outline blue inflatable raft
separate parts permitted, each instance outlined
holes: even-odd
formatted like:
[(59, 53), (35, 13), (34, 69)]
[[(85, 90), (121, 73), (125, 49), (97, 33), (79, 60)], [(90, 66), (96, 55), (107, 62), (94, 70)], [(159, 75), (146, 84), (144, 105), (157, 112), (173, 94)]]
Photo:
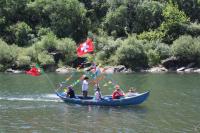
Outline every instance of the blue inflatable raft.
[(65, 96), (62, 92), (60, 93), (61, 92), (56, 92), (57, 96), (59, 96), (64, 102), (69, 103), (83, 105), (90, 105), (107, 106), (120, 106), (133, 105), (137, 105), (142, 103), (146, 100), (147, 100), (148, 97), (150, 93), (149, 91), (142, 93), (138, 93), (132, 96), (126, 97), (124, 97), (120, 99), (112, 99), (112, 96), (108, 95), (109, 96), (103, 96), (102, 99), (97, 101), (98, 100), (93, 100), (93, 97), (91, 96), (89, 96), (85, 99), (83, 99), (83, 97), (79, 95), (76, 96), (76, 98), (70, 98)]

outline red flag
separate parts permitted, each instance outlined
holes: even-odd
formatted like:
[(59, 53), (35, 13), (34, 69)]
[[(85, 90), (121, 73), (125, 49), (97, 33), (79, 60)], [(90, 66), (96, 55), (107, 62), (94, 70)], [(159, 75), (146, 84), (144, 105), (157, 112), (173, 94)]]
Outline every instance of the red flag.
[(40, 74), (40, 70), (35, 67), (33, 67), (28, 71), (26, 71), (26, 75), (27, 74), (34, 76), (39, 76)]
[(77, 55), (80, 57), (90, 52), (93, 52), (94, 50), (94, 45), (92, 39), (88, 38), (84, 43), (80, 44), (80, 45), (77, 49)]

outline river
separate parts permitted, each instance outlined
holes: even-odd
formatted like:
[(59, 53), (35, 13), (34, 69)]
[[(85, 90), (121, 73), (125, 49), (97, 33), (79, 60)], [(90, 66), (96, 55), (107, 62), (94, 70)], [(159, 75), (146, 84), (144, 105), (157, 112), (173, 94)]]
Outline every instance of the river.
[[(54, 93), (55, 86), (57, 86), (59, 82), (64, 80), (71, 75), (61, 75), (54, 73), (50, 73), (35, 77), (23, 74), (15, 74), (17, 75), (0, 73), (0, 133), (200, 133), (200, 74), (182, 74), (170, 73), (160, 74), (140, 73), (107, 75), (115, 81), (123, 87), (126, 88), (133, 86), (140, 92), (150, 90), (150, 96), (147, 101), (137, 106), (115, 107), (83, 106), (63, 103)], [(109, 87), (109, 82), (105, 80), (100, 84), (102, 85), (101, 90), (103, 94), (112, 94), (113, 89)], [(67, 82), (70, 84), (81, 75), (76, 75)], [(80, 93), (80, 84), (75, 89), (76, 93)], [(93, 94), (93, 90), (91, 87), (89, 94)]]

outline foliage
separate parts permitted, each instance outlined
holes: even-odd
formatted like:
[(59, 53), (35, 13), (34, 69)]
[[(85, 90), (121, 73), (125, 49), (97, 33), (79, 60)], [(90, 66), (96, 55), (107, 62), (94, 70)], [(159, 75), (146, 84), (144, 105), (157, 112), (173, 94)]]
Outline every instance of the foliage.
[(41, 23), (42, 26), (46, 26), (50, 27), (53, 32), (59, 37), (66, 37), (64, 36), (72, 37), (76, 40), (80, 40), (80, 37), (83, 37), (84, 33), (88, 32), (87, 31), (88, 26), (87, 26), (89, 21), (88, 20), (86, 17), (86, 10), (78, 1), (78, 0), (36, 0), (28, 4), (28, 6), (29, 10), (34, 11), (38, 18), (42, 20)]
[[(170, 47), (166, 44), (162, 43), (159, 41), (148, 41), (144, 44), (144, 48), (147, 54), (150, 53), (155, 53), (155, 55), (158, 54), (160, 60), (158, 60), (157, 63), (161, 62), (159, 61), (163, 59), (165, 59), (171, 56)], [(148, 57), (149, 59), (149, 56)]]
[(185, 29), (185, 34), (192, 35), (190, 36), (196, 37), (200, 35), (200, 24), (198, 23), (191, 23), (187, 25), (183, 25), (183, 29)]
[[(181, 24), (187, 24), (189, 21), (189, 19), (184, 12), (179, 10), (177, 5), (175, 3), (175, 6), (172, 2), (168, 2), (162, 13), (164, 20), (158, 28), (152, 31), (148, 32), (144, 32), (137, 37), (140, 39), (155, 40), (159, 39), (163, 39), (165, 42), (170, 43), (174, 40), (177, 39), (175, 38), (180, 34), (176, 34), (176, 30), (180, 25)], [(173, 37), (174, 35), (175, 37)], [(170, 31), (172, 32), (169, 32)]]
[(166, 44), (162, 43), (158, 43), (155, 49), (159, 55), (161, 60), (165, 59), (171, 56), (170, 47)]
[(120, 39), (114, 40), (113, 38), (106, 36), (108, 37), (104, 36), (105, 37), (100, 36), (102, 37), (97, 37), (96, 42), (97, 45), (96, 46), (98, 52), (97, 52), (96, 56), (97, 62), (101, 63), (102, 64), (114, 64), (114, 61), (112, 57), (114, 56), (116, 51), (118, 47), (122, 45), (122, 40)]
[(160, 62), (160, 58), (159, 53), (155, 50), (150, 49), (147, 53), (148, 60), (148, 64), (149, 66), (153, 66), (159, 64)]
[(47, 65), (55, 63), (54, 62), (54, 60), (52, 56), (47, 53), (49, 52), (46, 51), (44, 51), (38, 54), (38, 60), (41, 65)]
[(60, 52), (64, 55), (65, 59), (64, 57), (63, 62), (66, 62), (64, 63), (69, 65), (69, 63), (70, 63), (77, 57), (76, 52), (76, 48), (75, 43), (72, 39), (66, 38), (58, 40), (57, 41), (56, 49), (60, 51), (62, 51)]
[(10, 43), (15, 43), (19, 45), (20, 46), (26, 46), (30, 44), (31, 42), (31, 40), (34, 36), (33, 37), (31, 33), (32, 31), (31, 27), (24, 22), (18, 22), (18, 23), (9, 27), (9, 30), (10, 32), (13, 37), (13, 41)]
[(163, 20), (162, 12), (164, 7), (164, 4), (161, 3), (156, 1), (149, 1), (145, 0), (145, 1), (138, 5), (136, 14), (137, 18), (136, 20), (138, 24), (138, 28), (141, 27), (141, 29), (137, 29), (140, 31), (138, 32), (146, 31), (150, 29), (154, 29), (158, 27), (159, 27), (159, 26)]
[(125, 28), (127, 24), (126, 20), (127, 14), (126, 16), (127, 12), (127, 7), (126, 7), (122, 5), (122, 6), (119, 7), (113, 11), (114, 10), (111, 10), (107, 13), (104, 24), (104, 29), (109, 33), (107, 34), (112, 35), (110, 34), (116, 32), (117, 36), (121, 36), (125, 35), (125, 33), (124, 28)]
[(17, 64), (19, 67), (22, 66), (27, 66), (31, 64), (31, 58), (28, 56), (19, 56), (17, 59)]
[(200, 7), (200, 1), (198, 0), (174, 0), (178, 5), (180, 9), (184, 11), (185, 12), (187, 16), (189, 16), (192, 21), (193, 22), (198, 21), (199, 23), (200, 19), (200, 10), (199, 5)]
[(54, 64), (69, 65), (74, 66), (72, 61), (76, 60), (76, 44), (78, 44), (88, 37), (92, 37), (94, 41), (95, 47), (96, 61), (102, 64), (109, 65), (123, 64), (129, 67), (133, 68), (158, 65), (160, 61), (173, 55), (179, 57), (198, 62), (200, 62), (199, 54), (200, 16), (200, 4), (199, 0), (111, 0), (1, 0), (0, 5), (0, 70), (4, 70), (9, 67), (14, 66), (22, 67), (30, 63)]
[(123, 64), (128, 67), (134, 69), (140, 68), (142, 67), (146, 67), (147, 65), (147, 57), (145, 53), (145, 51), (143, 47), (143, 42), (138, 40), (134, 37), (128, 37), (125, 41), (124, 39), (123, 45), (117, 49), (116, 53), (117, 63), (118, 64)]
[(177, 40), (173, 42), (172, 48), (172, 52), (174, 56), (179, 57), (183, 60), (188, 60), (193, 61), (197, 60), (200, 56), (200, 40), (199, 36), (198, 38), (193, 38), (190, 36), (182, 36), (177, 39)]
[(3, 65), (12, 64), (14, 61), (14, 57), (12, 53), (13, 53), (15, 52), (11, 52), (11, 48), (3, 41), (0, 39), (0, 64)]

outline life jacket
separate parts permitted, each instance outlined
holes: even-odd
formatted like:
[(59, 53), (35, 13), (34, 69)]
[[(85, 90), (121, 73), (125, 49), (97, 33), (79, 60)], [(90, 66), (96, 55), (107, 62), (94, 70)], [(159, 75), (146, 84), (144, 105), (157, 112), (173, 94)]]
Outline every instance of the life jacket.
[(124, 94), (120, 91), (115, 90), (112, 95), (112, 99), (118, 99), (122, 96), (124, 96)]

